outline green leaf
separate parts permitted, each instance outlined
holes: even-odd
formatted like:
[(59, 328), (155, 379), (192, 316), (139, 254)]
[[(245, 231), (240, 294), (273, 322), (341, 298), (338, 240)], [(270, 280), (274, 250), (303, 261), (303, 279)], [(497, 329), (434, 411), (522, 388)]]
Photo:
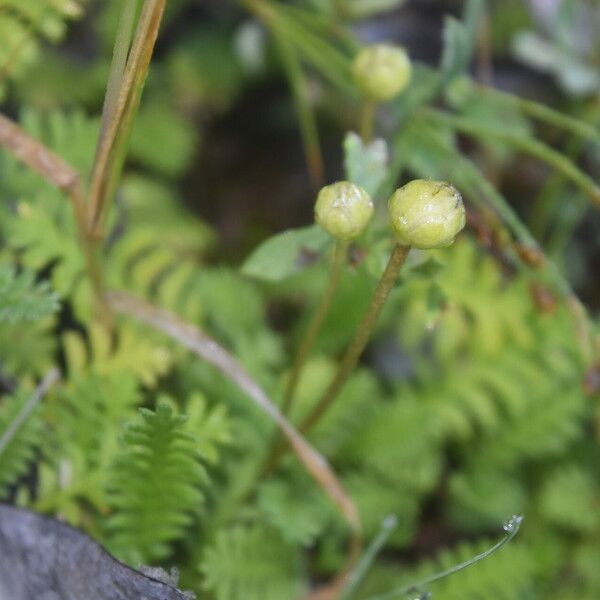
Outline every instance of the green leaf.
[(188, 120), (175, 111), (168, 102), (155, 101), (150, 105), (145, 105), (138, 114), (131, 133), (130, 152), (131, 158), (146, 167), (170, 177), (180, 176), (184, 170), (190, 166), (197, 145), (196, 132)]
[(539, 501), (539, 509), (546, 519), (554, 525), (573, 531), (594, 534), (597, 530), (600, 523), (600, 510), (598, 510), (598, 487), (594, 477), (576, 464), (570, 464), (559, 468), (549, 476), (542, 489)]
[(406, 0), (350, 0), (347, 3), (347, 9), (349, 14), (355, 19), (367, 17), (391, 11), (400, 7), (404, 4)]
[(469, 0), (466, 5), (462, 22), (452, 17), (446, 17), (443, 34), (444, 38), (444, 46), (440, 66), (444, 83), (448, 82), (466, 70), (472, 57), (477, 36), (477, 30), (485, 5), (484, 0)]
[(346, 177), (349, 181), (362, 187), (372, 196), (374, 196), (387, 175), (388, 150), (386, 142), (381, 138), (365, 144), (357, 133), (351, 132), (346, 135), (343, 146), (345, 157), (344, 161)]
[(440, 67), (446, 82), (450, 81), (465, 70), (469, 60), (471, 43), (468, 37), (468, 33), (464, 25), (458, 20), (453, 17), (446, 17), (443, 31), (444, 45)]
[(0, 96), (4, 95), (7, 80), (16, 80), (23, 77), (33, 65), (47, 56), (47, 47), (44, 42), (56, 43), (63, 38), (67, 30), (68, 21), (81, 17), (83, 13), (82, 8), (79, 3), (68, 0), (59, 0), (51, 2), (35, 2), (23, 0), (3, 0), (0, 13), (0, 38), (2, 42), (0, 49), (0, 71), (2, 75), (0, 83)]
[(52, 291), (46, 281), (36, 283), (34, 272), (27, 270), (18, 274), (12, 265), (4, 264), (0, 266), (0, 322), (7, 322), (12, 324), (23, 321), (36, 321), (52, 314), (58, 310), (59, 306), (57, 294)]
[(289, 543), (308, 547), (321, 535), (327, 524), (332, 520), (333, 514), (332, 505), (321, 491), (309, 481), (304, 473), (292, 472), (290, 477), (285, 480), (279, 479), (271, 479), (261, 483), (257, 493), (257, 504), (266, 521), (279, 531), (283, 539)]
[(183, 537), (199, 509), (204, 496), (199, 486), (206, 482), (205, 471), (200, 462), (197, 440), (183, 427), (187, 417), (174, 414), (168, 401), (160, 399), (156, 411), (140, 409), (140, 419), (125, 426), (123, 433), (123, 446), (111, 468), (109, 489), (109, 502), (113, 511), (107, 523), (110, 535), (109, 544), (112, 550), (132, 564), (164, 558), (170, 551), (169, 543)]
[(285, 600), (302, 597), (302, 584), (299, 573), (299, 564), (297, 552), (290, 546), (273, 530), (258, 525), (250, 527), (239, 526), (219, 531), (213, 544), (206, 550), (202, 567), (206, 579), (205, 586), (213, 591), (217, 600)]
[(331, 241), (330, 236), (315, 224), (304, 228), (287, 230), (270, 238), (264, 242), (251, 254), (242, 267), (242, 274), (264, 281), (281, 281), (300, 271), (311, 264), (316, 257), (324, 251)]
[(198, 438), (199, 452), (206, 462), (212, 465), (217, 463), (223, 446), (231, 445), (233, 439), (232, 430), (232, 423), (225, 405), (219, 404), (213, 407), (209, 407), (207, 400), (201, 393), (196, 392), (191, 395), (186, 404), (186, 413), (188, 417), (184, 427)]

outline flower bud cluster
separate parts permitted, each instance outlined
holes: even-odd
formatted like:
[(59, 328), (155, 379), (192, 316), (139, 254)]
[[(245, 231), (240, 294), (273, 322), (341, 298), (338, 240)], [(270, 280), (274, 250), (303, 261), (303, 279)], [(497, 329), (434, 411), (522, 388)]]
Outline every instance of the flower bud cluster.
[[(389, 200), (388, 205), (392, 229), (399, 244), (420, 249), (431, 249), (449, 246), (465, 225), (466, 216), (461, 194), (450, 184), (445, 182), (417, 179), (396, 190)], [(340, 181), (324, 187), (319, 192), (315, 206), (315, 218), (318, 224), (338, 240), (349, 241), (360, 235), (372, 217), (373, 211), (373, 203), (368, 193), (358, 185), (345, 181)]]

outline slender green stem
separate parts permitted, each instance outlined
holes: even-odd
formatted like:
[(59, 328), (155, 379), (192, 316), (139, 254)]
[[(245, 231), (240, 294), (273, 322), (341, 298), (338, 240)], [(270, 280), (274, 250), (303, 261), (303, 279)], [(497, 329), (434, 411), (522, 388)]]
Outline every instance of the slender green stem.
[(475, 556), (444, 571), (440, 572), (409, 586), (398, 588), (384, 594), (369, 598), (368, 600), (390, 600), (398, 598), (405, 598), (407, 594), (413, 591), (421, 591), (427, 586), (433, 583), (471, 566), (493, 554), (514, 538), (518, 532), (523, 519), (521, 515), (516, 515), (507, 521), (504, 527), (506, 534), (503, 538), (494, 545), (483, 552)]
[(518, 109), (525, 114), (538, 120), (565, 130), (570, 132), (580, 137), (596, 143), (600, 143), (600, 131), (597, 127), (579, 119), (571, 117), (540, 103), (492, 88), (481, 86), (478, 89), (486, 95), (496, 99), (510, 106)]
[(360, 133), (364, 142), (368, 142), (372, 137), (373, 133), (376, 109), (376, 102), (370, 99), (365, 98), (361, 109), (360, 120)]
[(288, 17), (303, 24), (303, 26), (326, 39), (339, 42), (341, 49), (348, 52), (352, 55), (356, 54), (362, 46), (354, 32), (347, 28), (337, 15), (326, 15), (291, 4), (286, 3), (279, 6), (280, 10), (288, 15)]
[(327, 412), (355, 368), (360, 357), (365, 348), (384, 305), (396, 281), (399, 271), (411, 248), (396, 244), (383, 274), (376, 288), (370, 304), (338, 368), (336, 375), (322, 397), (307, 417), (300, 427), (301, 431), (306, 432)]
[[(144, 0), (136, 31), (122, 76), (119, 77), (119, 87), (118, 94), (113, 90), (108, 90), (112, 97), (109, 101), (110, 114), (107, 118), (100, 135), (92, 170), (88, 196), (88, 227), (93, 236), (99, 239), (103, 237), (102, 225), (109, 205), (111, 203), (124, 162), (129, 135), (138, 107), (162, 17), (166, 0)], [(111, 99), (115, 93), (117, 99)]]
[[(302, 432), (306, 432), (314, 425), (329, 408), (353, 371), (366, 345), (383, 306), (397, 278), (398, 273), (411, 248), (396, 244), (393, 250), (383, 274), (375, 290), (373, 297), (339, 366), (336, 375), (324, 394), (298, 429)], [(272, 473), (289, 447), (283, 440), (275, 446), (265, 463), (264, 474)]]
[(273, 36), (278, 45), (282, 64), (294, 98), (308, 169), (313, 184), (316, 189), (322, 185), (324, 174), (323, 158), (320, 145), (319, 136), (314, 110), (310, 102), (308, 91), (308, 83), (303, 73), (297, 52), (284, 36), (279, 35), (278, 30), (273, 30)]
[(596, 205), (600, 207), (600, 189), (592, 179), (578, 168), (569, 158), (540, 142), (531, 138), (503, 130), (497, 127), (490, 127), (473, 120), (453, 115), (441, 111), (425, 109), (424, 113), (436, 121), (454, 129), (476, 137), (502, 141), (527, 153), (546, 163), (562, 173), (587, 194)]
[[(440, 151), (446, 155), (449, 165), (448, 169), (460, 175), (465, 187), (473, 189), (470, 195), (471, 201), (478, 206), (484, 206), (481, 196), (485, 198), (500, 218), (502, 226), (506, 227), (516, 239), (526, 246), (541, 253), (545, 260), (545, 273), (555, 288), (565, 300), (574, 318), (577, 337), (585, 360), (589, 363), (594, 353), (591, 346), (591, 334), (589, 324), (590, 319), (584, 306), (576, 295), (569, 282), (560, 271), (555, 262), (546, 257), (543, 250), (529, 230), (506, 200), (483, 175), (471, 160), (443, 145), (439, 140), (430, 124), (424, 121), (421, 126), (422, 135), (427, 135)], [(514, 256), (519, 265), (523, 266), (523, 262), (518, 256)]]
[(8, 425), (0, 437), (0, 456), (4, 452), (34, 410), (47, 392), (60, 377), (60, 372), (57, 368), (53, 368), (47, 372), (40, 383), (15, 417)]
[(126, 64), (131, 42), (136, 11), (138, 0), (123, 3), (115, 40), (109, 76), (106, 89), (102, 114), (101, 136), (103, 134), (113, 115), (118, 99), (119, 91)]
[(334, 246), (334, 251), (330, 268), (328, 285), (299, 346), (293, 365), (291, 375), (284, 396), (282, 411), (285, 415), (290, 413), (295, 393), (304, 364), (328, 314), (339, 283), (341, 274), (346, 258), (348, 243), (337, 239)]
[(162, 332), (193, 352), (202, 359), (213, 366), (235, 385), (273, 422), (277, 425), (308, 472), (338, 508), (353, 532), (352, 559), (360, 546), (361, 527), (357, 509), (328, 463), (322, 455), (310, 445), (298, 431), (285, 417), (261, 387), (252, 378), (234, 356), (232, 355), (215, 340), (193, 325), (181, 320), (173, 314), (158, 308), (123, 292), (107, 292), (107, 300), (114, 310), (130, 316), (139, 321), (145, 323)]
[(290, 12), (285, 4), (260, 0), (238, 0), (244, 7), (262, 21), (268, 29), (284, 37), (295, 49), (301, 56), (303, 60), (310, 64), (336, 87), (343, 91), (350, 98), (356, 98), (357, 94), (356, 88), (352, 82), (350, 60), (349, 56), (330, 41), (331, 36), (316, 30), (294, 14)]
[(361, 584), (377, 556), (396, 527), (398, 522), (396, 516), (392, 514), (387, 516), (383, 521), (379, 533), (367, 549), (354, 569), (349, 575), (343, 588), (340, 594), (340, 600), (350, 600), (355, 594), (360, 584)]

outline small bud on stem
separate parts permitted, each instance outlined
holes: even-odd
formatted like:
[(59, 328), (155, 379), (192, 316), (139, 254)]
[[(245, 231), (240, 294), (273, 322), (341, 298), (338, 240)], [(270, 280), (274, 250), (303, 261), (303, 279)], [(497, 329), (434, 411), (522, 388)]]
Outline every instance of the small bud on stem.
[(421, 249), (430, 249), (443, 247), (451, 245), (455, 237), (464, 227), (466, 220), (466, 214), (461, 195), (452, 185), (444, 182), (425, 180), (415, 180), (396, 190), (389, 200), (389, 210), (393, 229), (399, 243)]
[(386, 44), (378, 44), (364, 48), (358, 53), (353, 64), (353, 73), (355, 81), (367, 99), (384, 102), (391, 100), (407, 87), (411, 76), (411, 65), (409, 57), (403, 48)]
[(373, 211), (373, 203), (368, 193), (360, 187), (347, 181), (340, 181), (322, 188), (318, 195), (315, 207), (315, 219), (320, 226), (338, 240), (347, 241), (357, 237), (363, 230), (371, 218)]

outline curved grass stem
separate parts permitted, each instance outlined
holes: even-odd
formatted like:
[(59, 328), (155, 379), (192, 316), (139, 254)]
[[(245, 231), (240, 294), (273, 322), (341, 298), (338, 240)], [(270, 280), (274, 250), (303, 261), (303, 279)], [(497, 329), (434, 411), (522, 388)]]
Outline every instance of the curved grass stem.
[[(500, 227), (506, 227), (519, 242), (540, 253), (544, 256), (545, 273), (555, 289), (566, 302), (574, 318), (575, 328), (579, 345), (586, 363), (590, 362), (595, 354), (592, 345), (592, 338), (590, 326), (590, 319), (584, 306), (576, 295), (568, 280), (561, 272), (555, 263), (544, 255), (543, 251), (537, 241), (507, 201), (486, 178), (479, 170), (470, 159), (454, 152), (448, 147), (441, 143), (435, 134), (434, 126), (424, 121), (421, 124), (422, 135), (428, 136), (440, 152), (444, 154), (448, 162), (448, 169), (460, 174), (462, 187), (471, 189), (470, 199), (476, 206), (483, 207), (487, 203), (496, 213), (500, 219)], [(524, 264), (519, 257), (514, 256), (521, 268)]]
[(588, 195), (595, 204), (600, 208), (600, 187), (586, 174), (582, 171), (567, 157), (543, 143), (529, 137), (503, 130), (497, 127), (490, 127), (468, 118), (452, 115), (442, 111), (426, 109), (424, 113), (434, 121), (471, 136), (487, 139), (495, 139), (508, 144), (544, 162), (564, 175)]
[(425, 589), (429, 585), (465, 569), (490, 556), (499, 550), (516, 536), (524, 517), (520, 515), (515, 515), (506, 521), (503, 527), (505, 534), (503, 538), (491, 547), (479, 554), (467, 560), (422, 580), (415, 584), (395, 589), (387, 593), (369, 598), (368, 600), (392, 600), (400, 598), (406, 598), (408, 593), (419, 592)]
[(492, 88), (481, 85), (478, 89), (486, 95), (499, 101), (509, 106), (516, 108), (526, 115), (545, 123), (572, 133), (581, 138), (600, 144), (600, 130), (596, 127), (580, 119), (571, 117), (538, 102), (524, 98)]
[(341, 274), (346, 258), (348, 242), (337, 240), (334, 246), (334, 251), (330, 268), (328, 285), (301, 341), (294, 361), (291, 374), (285, 391), (282, 412), (286, 415), (290, 412), (296, 390), (304, 364), (328, 314), (339, 283)]

